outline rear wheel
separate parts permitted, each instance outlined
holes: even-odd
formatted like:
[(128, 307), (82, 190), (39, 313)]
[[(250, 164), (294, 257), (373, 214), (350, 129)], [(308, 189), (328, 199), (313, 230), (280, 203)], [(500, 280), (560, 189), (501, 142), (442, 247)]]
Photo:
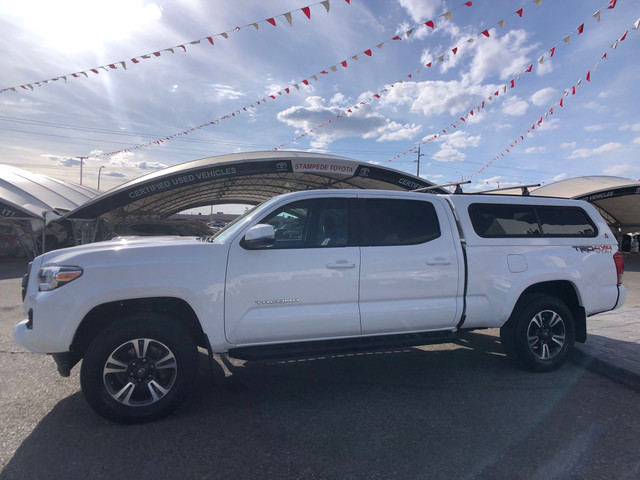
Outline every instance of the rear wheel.
[(98, 414), (112, 421), (123, 423), (138, 423), (158, 419), (174, 411), (184, 400), (196, 378), (198, 362), (198, 351), (193, 339), (187, 330), (168, 317), (154, 314), (143, 314), (124, 318), (114, 323), (97, 336), (89, 346), (83, 360), (80, 377), (83, 394), (90, 405)]
[(566, 360), (572, 351), (575, 340), (575, 330), (573, 316), (571, 312), (561, 300), (549, 295), (539, 295), (525, 298), (514, 312), (511, 319), (500, 329), (500, 337), (506, 354), (514, 362), (530, 370), (539, 371), (551, 371), (561, 366)]

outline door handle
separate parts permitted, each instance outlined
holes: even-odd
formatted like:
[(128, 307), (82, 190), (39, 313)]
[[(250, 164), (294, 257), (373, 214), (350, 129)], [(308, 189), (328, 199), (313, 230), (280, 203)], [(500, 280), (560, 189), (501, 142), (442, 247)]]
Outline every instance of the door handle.
[(356, 264), (355, 263), (351, 263), (346, 260), (338, 260), (338, 261), (331, 263), (326, 264), (327, 269), (328, 268), (335, 269), (356, 268)]
[(436, 258), (426, 260), (427, 265), (449, 265), (452, 263), (451, 260), (443, 257), (434, 257)]

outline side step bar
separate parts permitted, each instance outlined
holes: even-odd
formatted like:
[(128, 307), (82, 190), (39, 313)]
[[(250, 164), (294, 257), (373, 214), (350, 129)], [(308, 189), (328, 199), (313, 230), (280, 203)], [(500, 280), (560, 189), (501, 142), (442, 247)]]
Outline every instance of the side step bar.
[(292, 358), (302, 358), (323, 355), (351, 353), (381, 349), (453, 342), (457, 337), (457, 333), (452, 331), (416, 333), (353, 338), (345, 339), (290, 343), (233, 348), (228, 351), (228, 355), (233, 358), (245, 360), (268, 360)]

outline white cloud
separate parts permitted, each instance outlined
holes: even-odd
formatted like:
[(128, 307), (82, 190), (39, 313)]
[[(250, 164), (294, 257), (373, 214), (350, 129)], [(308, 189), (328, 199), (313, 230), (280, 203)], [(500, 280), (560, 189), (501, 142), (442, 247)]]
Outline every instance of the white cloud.
[(578, 149), (573, 151), (571, 155), (566, 158), (570, 159), (587, 158), (592, 156), (624, 151), (628, 148), (626, 146), (620, 143), (614, 142), (610, 142), (594, 149), (584, 148)]
[(513, 97), (509, 97), (504, 103), (502, 107), (502, 112), (507, 115), (514, 116), (521, 116), (526, 114), (530, 105), (525, 101), (516, 96)]
[(237, 100), (247, 95), (246, 94), (235, 90), (232, 86), (228, 85), (220, 84), (213, 84), (208, 87), (210, 89), (206, 92), (206, 96), (213, 101), (218, 102), (229, 100)]
[(454, 148), (444, 145), (432, 158), (438, 161), (443, 162), (463, 161), (466, 157), (466, 155), (458, 150)]
[(443, 138), (446, 146), (453, 148), (459, 148), (476, 147), (480, 145), (483, 139), (479, 136), (470, 136), (467, 132), (461, 131), (456, 131), (455, 133), (444, 136), (439, 138)]
[(566, 173), (561, 173), (563, 174), (559, 174), (553, 177), (553, 181), (558, 181), (563, 180), (569, 177), (570, 176)]
[(547, 148), (543, 146), (538, 146), (540, 147), (530, 147), (525, 149), (524, 152), (524, 153), (529, 154), (546, 153), (547, 152)]
[(625, 131), (630, 131), (639, 132), (640, 130), (640, 123), (636, 123), (634, 124), (625, 124), (620, 127), (620, 130)]
[(585, 130), (591, 132), (599, 131), (604, 130), (605, 127), (602, 125), (595, 124), (593, 125), (588, 125), (584, 127)]
[[(298, 133), (312, 131), (308, 134), (312, 139), (312, 145), (313, 149), (325, 148), (336, 139), (358, 136), (364, 139), (375, 139), (379, 142), (398, 140), (410, 140), (420, 133), (422, 126), (414, 124), (402, 124), (388, 119), (373, 110), (368, 105), (351, 108), (353, 113), (336, 118), (353, 106), (348, 103), (341, 105), (339, 104), (347, 99), (343, 94), (337, 94), (332, 97), (330, 104), (326, 106), (326, 101), (321, 97), (315, 96), (306, 98), (307, 106), (294, 106), (278, 113), (277, 117), (281, 122), (296, 128)], [(327, 118), (332, 119), (331, 124), (327, 123)]]
[(512, 30), (500, 37), (495, 29), (490, 30), (491, 37), (482, 40), (482, 45), (475, 47), (477, 52), (472, 61), (469, 72), (463, 76), (470, 83), (481, 83), (488, 77), (497, 77), (504, 80), (525, 70), (528, 65), (532, 63), (529, 54), (539, 46), (535, 44), (528, 44), (528, 33), (523, 30)]
[(565, 142), (565, 143), (560, 144), (561, 148), (566, 149), (575, 148), (576, 144), (576, 142)]
[(571, 159), (587, 158), (593, 155), (592, 150), (591, 150), (587, 148), (583, 148), (575, 150), (566, 158)]
[(640, 167), (634, 165), (626, 164), (620, 164), (618, 165), (613, 165), (604, 169), (603, 172), (608, 175), (617, 175), (630, 174), (640, 172)]
[(426, 116), (444, 114), (459, 115), (468, 113), (470, 108), (475, 108), (479, 99), (483, 97), (488, 89), (497, 88), (493, 86), (468, 85), (455, 80), (447, 81), (405, 82), (401, 84), (397, 84), (382, 98), (380, 105), (395, 108), (407, 105), (412, 113), (421, 113)]
[(607, 107), (600, 104), (594, 101), (591, 101), (584, 104), (584, 107), (588, 109), (600, 112), (604, 112), (607, 111)]
[(553, 99), (559, 95), (558, 90), (550, 87), (546, 87), (536, 92), (530, 97), (530, 101), (537, 106), (545, 106), (549, 104)]
[(443, 0), (399, 0), (400, 5), (404, 8), (411, 17), (414, 22), (421, 22), (430, 19), (443, 8), (444, 4)]
[(543, 131), (552, 131), (558, 129), (560, 126), (560, 120), (556, 118), (552, 118), (554, 119), (549, 119), (543, 120), (543, 122), (536, 128), (538, 128)]

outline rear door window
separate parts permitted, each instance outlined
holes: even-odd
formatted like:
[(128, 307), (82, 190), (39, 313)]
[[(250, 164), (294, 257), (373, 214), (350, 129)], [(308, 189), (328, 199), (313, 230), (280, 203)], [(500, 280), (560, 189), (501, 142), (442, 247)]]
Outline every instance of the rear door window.
[(390, 199), (364, 199), (361, 204), (362, 220), (360, 239), (361, 246), (378, 246), (413, 245), (427, 242), (439, 237), (441, 233), (437, 215), (434, 207), (430, 202), (422, 201)]

